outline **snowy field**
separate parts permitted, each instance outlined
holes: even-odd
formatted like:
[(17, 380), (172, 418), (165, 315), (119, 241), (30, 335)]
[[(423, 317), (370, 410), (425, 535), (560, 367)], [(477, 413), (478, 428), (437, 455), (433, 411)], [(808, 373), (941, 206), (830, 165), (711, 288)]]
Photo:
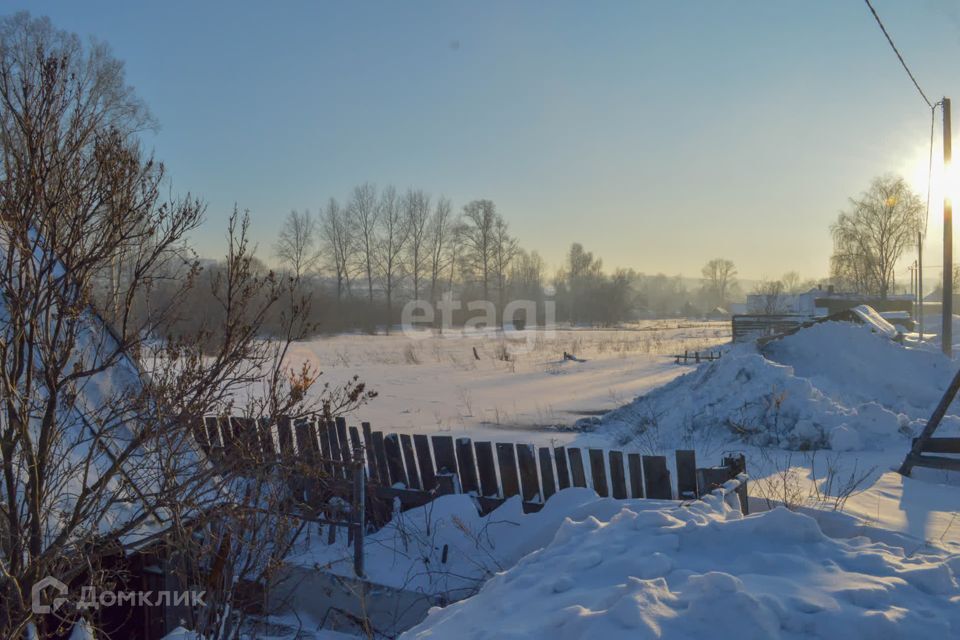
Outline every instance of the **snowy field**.
[[(559, 492), (538, 514), (522, 514), (518, 499), (481, 518), (467, 496), (449, 496), (403, 514), (367, 540), (369, 579), (426, 612), (430, 604), (441, 604), (404, 638), (592, 638), (596, 637), (843, 638), (960, 637), (960, 478), (949, 472), (916, 469), (911, 479), (894, 472), (958, 367), (932, 344), (893, 340), (879, 327), (826, 322), (760, 348), (753, 344), (729, 345), (728, 324), (652, 323), (617, 331), (563, 330), (549, 337), (535, 331), (522, 332), (524, 348), (502, 359), (510, 344), (496, 334), (414, 340), (401, 336), (343, 336), (298, 344), (293, 357), (319, 363), (332, 381), (357, 373), (381, 395), (350, 420), (368, 420), (384, 431), (437, 433), (545, 444), (565, 444), (671, 455), (676, 448), (696, 449), (699, 464), (716, 464), (725, 451), (744, 451), (748, 464), (752, 516), (711, 500), (691, 506), (656, 501), (599, 499), (588, 489)], [(310, 539), (295, 552), (290, 566), (347, 577), (350, 573), (351, 549)], [(668, 356), (685, 351), (723, 350), (719, 361), (680, 367)], [(960, 409), (952, 407), (937, 436), (960, 436)], [(586, 361), (562, 360), (564, 350)]]
[[(529, 441), (531, 432), (554, 434), (557, 427), (568, 427), (581, 417), (605, 413), (668, 381), (690, 368), (675, 365), (671, 354), (711, 350), (730, 341), (729, 322), (650, 321), (615, 330), (572, 329), (508, 331), (506, 339), (502, 333), (451, 334), (421, 338), (393, 335), (342, 335), (296, 343), (290, 354), (291, 363), (309, 362), (325, 372), (320, 381), (336, 383), (356, 374), (380, 395), (356, 415), (384, 432), (446, 432)], [(586, 361), (563, 360), (564, 351)]]

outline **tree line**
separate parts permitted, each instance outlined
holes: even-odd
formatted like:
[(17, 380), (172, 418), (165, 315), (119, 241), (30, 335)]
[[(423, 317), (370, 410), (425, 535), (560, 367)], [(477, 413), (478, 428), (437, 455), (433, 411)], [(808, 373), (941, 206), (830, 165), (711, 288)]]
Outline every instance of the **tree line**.
[[(605, 270), (603, 260), (577, 242), (571, 244), (560, 267), (551, 273), (539, 252), (523, 248), (492, 200), (477, 198), (456, 209), (448, 197), (434, 197), (422, 188), (409, 188), (402, 192), (389, 185), (382, 188), (367, 182), (354, 187), (343, 201), (332, 197), (315, 213), (307, 209), (290, 211), (283, 221), (271, 249), (281, 274), (295, 283), (297, 291), (311, 300), (310, 315), (314, 333), (386, 329), (399, 322), (402, 306), (412, 299), (436, 303), (446, 296), (466, 302), (479, 300), (492, 302), (500, 313), (511, 300), (529, 300), (537, 303), (537, 318), (516, 318), (517, 324), (542, 324), (546, 300), (553, 302), (555, 321), (604, 326), (637, 319), (703, 315), (743, 297), (734, 263), (720, 257), (707, 262), (696, 285), (678, 275), (646, 274), (630, 269)], [(220, 267), (216, 261), (205, 262), (206, 278), (214, 277)], [(454, 323), (467, 321), (471, 312), (462, 309), (454, 314)], [(190, 309), (204, 309), (204, 299), (190, 300)], [(257, 262), (257, 269), (270, 271), (264, 262)]]

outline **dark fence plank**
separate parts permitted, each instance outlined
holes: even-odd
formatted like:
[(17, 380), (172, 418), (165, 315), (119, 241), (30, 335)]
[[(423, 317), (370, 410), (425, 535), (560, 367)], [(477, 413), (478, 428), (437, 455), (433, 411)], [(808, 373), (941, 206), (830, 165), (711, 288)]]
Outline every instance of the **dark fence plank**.
[(458, 473), (456, 462), (452, 436), (431, 436), (434, 453), (437, 473), (449, 473), (454, 474)]
[(455, 450), (460, 477), (461, 487), (464, 493), (472, 492), (478, 494), (480, 488), (474, 458), (474, 451), (472, 441), (468, 438), (463, 437), (456, 440)]
[(361, 422), (361, 428), (366, 452), (368, 477), (374, 482), (380, 481), (380, 479), (374, 446), (373, 442), (371, 426), (369, 422)]
[(609, 459), (611, 483), (612, 497), (616, 499), (623, 499), (627, 498), (627, 490), (625, 480), (623, 461), (623, 453), (619, 451), (610, 451), (608, 455)]
[(550, 449), (542, 446), (538, 451), (543, 494), (543, 499), (545, 503), (556, 491), (552, 458)]
[(319, 456), (319, 452), (316, 441), (312, 436), (312, 422), (307, 419), (300, 419), (294, 424), (298, 453), (301, 459), (306, 462), (310, 462), (314, 460)]
[(526, 444), (517, 444), (516, 446), (520, 477), (522, 494), (524, 501), (534, 501), (534, 499), (542, 499), (539, 483), (534, 446)]
[(259, 432), (260, 442), (263, 443), (265, 454), (270, 459), (276, 458), (278, 452), (273, 433), (273, 426), (271, 421), (267, 418), (260, 418), (257, 422), (257, 428)]
[(277, 420), (277, 429), (280, 453), (283, 457), (288, 457), (293, 455), (293, 440), (291, 418), (283, 416)]
[(413, 437), (414, 445), (418, 460), (418, 465), (420, 470), (423, 488), (426, 491), (432, 491), (436, 486), (436, 476), (432, 457), (430, 449), (428, 437), (423, 434), (415, 434)]
[(387, 486), (391, 485), (390, 477), (388, 469), (386, 452), (383, 433), (379, 431), (372, 433), (372, 438), (374, 449), (379, 480), (382, 485)]
[(669, 471), (667, 465), (665, 456), (643, 456), (643, 467), (647, 498), (656, 499), (672, 499), (672, 492)]
[(230, 423), (235, 436), (237, 449), (247, 454), (262, 455), (262, 448), (258, 441), (254, 420), (248, 417), (230, 417)]
[(476, 461), (479, 473), (480, 487), (480, 492), (482, 496), (491, 497), (500, 495), (499, 485), (497, 481), (496, 466), (496, 462), (494, 457), (492, 444), (489, 442), (475, 442)]
[[(354, 426), (349, 427), (349, 431), (351, 447), (351, 452), (362, 452), (363, 448), (363, 443), (360, 436), (358, 428)], [(361, 458), (362, 460), (362, 453)]]
[(585, 473), (581, 450), (575, 447), (571, 447), (566, 450), (569, 462), (572, 484), (573, 486), (586, 488), (587, 486)]
[(627, 457), (630, 479), (630, 488), (631, 498), (645, 498), (643, 483), (642, 463), (640, 454), (632, 453), (628, 453)]
[[(926, 453), (949, 453), (960, 454), (960, 437), (930, 437), (924, 444), (922, 452)], [(914, 443), (919, 439), (914, 437), (913, 441)]]
[[(330, 457), (334, 460), (342, 460), (340, 449), (339, 440), (335, 424), (332, 420), (328, 420), (326, 423), (328, 437), (330, 445)], [(343, 477), (343, 468), (333, 464), (333, 473), (335, 477)]]
[(212, 449), (210, 432), (211, 428), (208, 426), (211, 421), (215, 423), (215, 418), (209, 416), (195, 422), (193, 432), (194, 438), (199, 447), (206, 453), (209, 454), (211, 447)]
[(508, 498), (519, 494), (520, 490), (519, 485), (519, 481), (514, 450), (514, 445), (511, 443), (496, 443), (496, 450), (499, 463), (500, 474), (503, 491), (503, 497)]
[(604, 497), (608, 497), (609, 493), (604, 460), (604, 451), (597, 449), (589, 449), (588, 452), (591, 470), (591, 474), (593, 487), (599, 496)]
[(217, 421), (224, 450), (227, 452), (234, 452), (235, 438), (232, 426), (229, 421), (229, 417), (221, 417)]
[(349, 462), (352, 458), (352, 451), (347, 434), (347, 427), (345, 419), (342, 417), (337, 417), (335, 420), (335, 425), (341, 457), (342, 461)]
[(224, 439), (224, 435), (221, 430), (221, 420), (217, 417), (213, 417), (210, 423), (208, 423), (208, 428), (211, 440), (211, 443), (214, 448), (223, 448), (225, 444)]
[(392, 486), (400, 483), (407, 487), (410, 487), (403, 464), (399, 439), (397, 434), (384, 435), (384, 443), (388, 468)]
[(403, 455), (407, 478), (411, 489), (420, 490), (422, 486), (416, 462), (412, 440), (409, 434), (400, 434), (400, 443)]
[(554, 455), (557, 471), (557, 479), (559, 491), (571, 487), (570, 480), (570, 475), (568, 467), (567, 456), (565, 448), (561, 446), (554, 449)]
[(692, 450), (676, 450), (675, 455), (676, 459), (678, 499), (695, 499), (698, 497), (697, 490), (696, 463), (695, 452)]

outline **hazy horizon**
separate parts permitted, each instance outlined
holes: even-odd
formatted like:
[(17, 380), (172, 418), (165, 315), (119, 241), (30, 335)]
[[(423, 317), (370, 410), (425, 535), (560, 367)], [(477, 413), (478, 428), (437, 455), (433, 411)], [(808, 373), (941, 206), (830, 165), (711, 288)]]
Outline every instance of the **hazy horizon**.
[[(342, 200), (361, 182), (417, 188), (451, 198), (456, 209), (476, 197), (493, 200), (524, 248), (539, 251), (551, 267), (558, 266), (571, 242), (580, 242), (611, 267), (696, 278), (704, 262), (718, 255), (735, 261), (741, 278), (777, 277), (789, 270), (811, 279), (826, 275), (832, 246), (827, 228), (842, 208), (880, 173), (902, 173), (925, 200), (930, 112), (910, 84), (863, 2), (817, 2), (800, 5), (713, 2), (524, 5), (445, 3), (285, 4), (280, 7), (242, 3), (134, 5), (93, 2), (8, 3), (6, 14), (22, 9), (50, 17), (56, 27), (106, 41), (126, 66), (127, 77), (161, 124), (144, 139), (168, 167), (173, 193), (192, 192), (209, 202), (207, 224), (195, 237), (196, 248), (207, 257), (221, 254), (227, 218), (235, 203), (252, 214), (254, 238), (267, 261), (280, 221), (292, 209), (318, 209), (331, 196)], [(878, 0), (876, 8), (933, 101), (960, 88), (960, 77), (942, 63), (960, 55), (960, 9), (947, 2), (896, 3)], [(933, 189), (925, 275), (930, 289), (939, 271), (941, 195)], [(901, 283), (916, 253), (911, 251), (896, 276)]]

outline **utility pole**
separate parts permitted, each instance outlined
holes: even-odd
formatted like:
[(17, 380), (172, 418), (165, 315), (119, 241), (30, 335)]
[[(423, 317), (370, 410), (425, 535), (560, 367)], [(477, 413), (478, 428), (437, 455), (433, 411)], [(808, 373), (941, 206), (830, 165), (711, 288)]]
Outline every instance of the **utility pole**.
[(945, 355), (952, 357), (952, 270), (953, 266), (952, 253), (952, 206), (949, 181), (953, 175), (950, 169), (951, 159), (951, 102), (949, 98), (944, 97), (942, 101), (943, 125), (944, 186), (943, 241), (943, 280), (941, 345)]
[(918, 264), (917, 277), (918, 299), (919, 331), (919, 340), (923, 342), (924, 334), (923, 281), (923, 265), (922, 261), (923, 245), (923, 236), (922, 231), (918, 231)]

